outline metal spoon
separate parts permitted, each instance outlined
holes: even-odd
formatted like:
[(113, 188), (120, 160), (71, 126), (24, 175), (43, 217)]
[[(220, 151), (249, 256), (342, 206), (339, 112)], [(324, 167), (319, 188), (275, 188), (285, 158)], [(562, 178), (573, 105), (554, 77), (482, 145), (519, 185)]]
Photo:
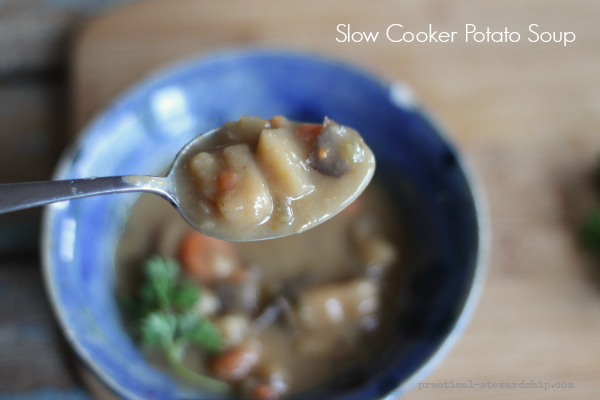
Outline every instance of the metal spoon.
[(221, 128), (217, 128), (194, 138), (183, 147), (176, 156), (165, 177), (141, 175), (114, 176), (108, 177), (94, 177), (83, 179), (7, 184), (0, 185), (0, 214), (69, 200), (108, 194), (131, 192), (147, 192), (156, 194), (168, 201), (193, 228), (198, 229), (198, 224), (194, 222), (190, 213), (181, 207), (174, 184), (176, 171), (185, 155), (190, 148), (199, 146), (210, 139), (211, 135)]

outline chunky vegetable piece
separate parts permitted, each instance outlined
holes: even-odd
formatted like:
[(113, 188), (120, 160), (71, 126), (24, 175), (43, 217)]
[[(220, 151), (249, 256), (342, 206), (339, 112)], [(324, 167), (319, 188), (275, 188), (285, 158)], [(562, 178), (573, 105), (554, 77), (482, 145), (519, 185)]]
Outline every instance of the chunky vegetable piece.
[(342, 326), (348, 323), (360, 323), (361, 319), (378, 311), (379, 307), (379, 288), (374, 282), (364, 278), (359, 278), (348, 282), (321, 286), (308, 290), (301, 294), (299, 301), (299, 313), (302, 326), (308, 330), (329, 330), (336, 326)]
[(179, 252), (179, 257), (186, 272), (197, 281), (204, 284), (213, 283), (220, 279), (226, 278), (239, 269), (240, 263), (234, 247), (230, 242), (227, 242), (204, 235), (194, 230), (190, 230), (188, 234), (184, 237), (180, 245)]
[(224, 381), (237, 382), (245, 378), (250, 372), (255, 365), (260, 361), (261, 349), (260, 343), (255, 340), (250, 340), (237, 347), (229, 350), (213, 359), (211, 366), (212, 371), (215, 376)]
[(256, 155), (263, 169), (269, 176), (274, 190), (282, 196), (293, 198), (299, 198), (313, 191), (315, 186), (311, 182), (308, 168), (301, 158), (301, 151), (298, 144), (295, 143), (292, 132), (284, 128), (276, 129), (264, 129), (259, 138)]
[(258, 167), (248, 146), (243, 144), (226, 147), (223, 151), (223, 157), (227, 166), (230, 170), (221, 171), (217, 176), (218, 196), (214, 199), (221, 215), (230, 223), (243, 228), (258, 225), (270, 216), (273, 206), (265, 180)]
[(301, 232), (326, 220), (340, 211), (360, 194), (372, 177), (375, 166), (374, 156), (357, 132), (325, 118), (324, 124), (302, 124), (277, 116), (269, 121), (254, 117), (242, 117), (239, 121), (227, 123), (204, 142), (199, 139), (198, 144), (186, 151), (183, 170), (176, 173), (176, 186), (185, 209), (192, 210), (202, 232), (224, 240), (241, 241), (261, 239)]

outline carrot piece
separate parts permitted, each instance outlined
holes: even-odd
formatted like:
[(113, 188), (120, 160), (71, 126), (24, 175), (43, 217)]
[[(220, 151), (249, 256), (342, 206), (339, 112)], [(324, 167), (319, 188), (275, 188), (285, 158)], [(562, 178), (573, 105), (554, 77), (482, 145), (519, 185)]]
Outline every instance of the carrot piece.
[(185, 271), (200, 283), (207, 284), (213, 283), (220, 279), (226, 278), (235, 270), (239, 267), (239, 260), (234, 245), (230, 242), (217, 239), (204, 235), (194, 230), (190, 230), (188, 234), (184, 237), (179, 247), (179, 259)]
[(229, 350), (213, 359), (211, 363), (211, 369), (213, 374), (219, 379), (230, 382), (234, 382), (242, 380), (250, 373), (252, 369), (258, 362), (260, 358), (259, 353), (256, 348), (247, 344)]
[(316, 124), (302, 124), (296, 129), (296, 133), (297, 137), (308, 144), (309, 148), (312, 148), (317, 140), (321, 134), (324, 125)]
[(219, 192), (227, 192), (233, 190), (237, 186), (239, 179), (238, 175), (229, 170), (225, 170), (218, 173), (216, 178)]
[(329, 151), (327, 149), (323, 148), (319, 148), (318, 153), (318, 158), (322, 160), (323, 159), (327, 158)]
[(319, 124), (303, 124), (299, 126), (298, 125), (297, 132), (298, 136), (301, 137), (306, 137), (310, 138), (319, 136), (323, 127), (323, 125)]
[(317, 139), (320, 135), (322, 131), (324, 125), (316, 124), (302, 124), (297, 128), (296, 132), (298, 137), (308, 142), (312, 146)]
[(364, 201), (359, 197), (351, 203), (339, 213), (341, 214), (350, 216), (354, 216), (356, 215), (361, 211), (364, 205)]
[(269, 384), (263, 383), (255, 386), (252, 391), (252, 397), (256, 399), (265, 400), (272, 400), (279, 399), (279, 394), (273, 386)]

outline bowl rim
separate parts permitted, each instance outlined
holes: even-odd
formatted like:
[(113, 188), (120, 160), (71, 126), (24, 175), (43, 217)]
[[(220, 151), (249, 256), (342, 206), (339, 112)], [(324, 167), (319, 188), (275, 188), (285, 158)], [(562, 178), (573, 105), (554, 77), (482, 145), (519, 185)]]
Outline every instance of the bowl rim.
[[(52, 175), (53, 180), (64, 179), (77, 154), (87, 140), (87, 136), (106, 121), (114, 111), (152, 86), (169, 76), (196, 66), (228, 59), (242, 59), (253, 56), (291, 57), (329, 65), (361, 76), (391, 91), (399, 87), (407, 91), (410, 96), (394, 103), (398, 108), (409, 108), (428, 121), (440, 139), (454, 148), (458, 165), (464, 175), (467, 187), (472, 197), (478, 231), (477, 240), (477, 255), (474, 263), (472, 278), (458, 317), (447, 334), (431, 355), (402, 382), (388, 393), (382, 396), (380, 400), (392, 400), (412, 389), (421, 380), (431, 373), (441, 362), (458, 341), (472, 317), (482, 293), (490, 257), (491, 243), (491, 226), (487, 198), (481, 178), (474, 167), (474, 163), (450, 137), (456, 137), (441, 118), (414, 98), (407, 84), (399, 79), (387, 80), (349, 62), (304, 51), (296, 51), (285, 49), (255, 47), (240, 49), (232, 48), (199, 54), (159, 65), (143, 76), (127, 86), (104, 107), (95, 112), (63, 152)], [(74, 333), (68, 324), (58, 298), (57, 288), (53, 284), (51, 276), (56, 267), (52, 264), (53, 239), (51, 229), (55, 216), (56, 208), (52, 204), (44, 207), (41, 224), (40, 247), (43, 280), (52, 311), (68, 343), (83, 363), (106, 387), (119, 396), (125, 395), (131, 399), (144, 399), (124, 388), (104, 372), (76, 339)]]

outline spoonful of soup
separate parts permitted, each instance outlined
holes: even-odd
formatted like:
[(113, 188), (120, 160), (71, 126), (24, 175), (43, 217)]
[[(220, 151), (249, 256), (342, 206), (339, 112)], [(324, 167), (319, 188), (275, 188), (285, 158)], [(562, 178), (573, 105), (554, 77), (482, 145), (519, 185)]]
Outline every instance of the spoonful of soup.
[(375, 167), (374, 155), (356, 131), (325, 118), (323, 124), (309, 124), (290, 121), (280, 115), (269, 120), (253, 117), (245, 117), (196, 137), (180, 151), (164, 177), (136, 175), (0, 185), (0, 213), (62, 201), (98, 195), (125, 192), (151, 192), (168, 200), (191, 226), (209, 236), (230, 241), (247, 241), (268, 239), (302, 232), (325, 221), (349, 205), (366, 187), (373, 175)]

